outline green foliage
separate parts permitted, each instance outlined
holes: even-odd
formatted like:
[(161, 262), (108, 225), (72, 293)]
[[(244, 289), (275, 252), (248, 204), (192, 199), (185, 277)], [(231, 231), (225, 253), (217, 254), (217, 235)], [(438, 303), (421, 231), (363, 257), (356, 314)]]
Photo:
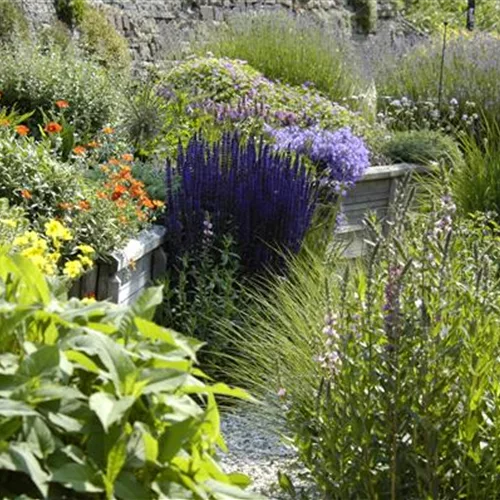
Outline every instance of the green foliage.
[(61, 21), (57, 20), (49, 26), (42, 29), (38, 37), (41, 47), (51, 50), (51, 47), (55, 46), (59, 50), (63, 50), (71, 49), (72, 43), (71, 32), (67, 25)]
[[(126, 224), (122, 220), (123, 210), (118, 208), (111, 200), (100, 198), (97, 194), (103, 185), (87, 179), (80, 165), (73, 165), (57, 160), (47, 142), (37, 143), (30, 139), (20, 139), (3, 131), (0, 136), (0, 196), (8, 199), (13, 206), (23, 206), (34, 229), (43, 232), (43, 224), (49, 219), (60, 218), (63, 223), (72, 229), (75, 235), (75, 243), (85, 243), (91, 245), (102, 255), (123, 244), (126, 240), (139, 231), (140, 225), (137, 219), (130, 218)], [(66, 203), (77, 205), (80, 200), (89, 203), (90, 209), (69, 212), (63, 208)]]
[(14, 42), (18, 40), (26, 40), (29, 36), (29, 28), (28, 23), (21, 8), (12, 0), (0, 0), (0, 45), (7, 42)]
[(491, 213), (500, 214), (500, 123), (491, 123), (487, 124), (485, 136), (482, 141), (470, 135), (463, 135), (461, 142), (465, 161), (457, 164), (450, 175), (450, 183), (453, 195), (459, 210), (466, 215), (476, 212)]
[(229, 19), (227, 27), (218, 26), (207, 33), (203, 32), (197, 51), (204, 54), (209, 51), (217, 56), (243, 60), (261, 72), (267, 78), (298, 86), (306, 83), (313, 84), (320, 91), (331, 99), (339, 102), (349, 97), (359, 89), (359, 81), (352, 48), (342, 37), (307, 19), (274, 11), (270, 13), (259, 13), (255, 15), (246, 15), (234, 16)]
[(500, 229), (491, 220), (453, 221), (454, 206), (446, 192), (431, 212), (424, 215), (408, 213), (411, 196), (401, 196), (393, 211), (398, 216), (385, 235), (372, 222), (374, 247), (358, 267), (313, 255), (295, 262), (289, 279), (276, 281), (275, 287), (254, 297), (256, 305), (244, 323), (225, 332), (243, 354), (227, 369), (275, 404), (277, 413), (285, 415), (303, 460), (327, 498), (494, 498), (498, 494), (499, 430), (500, 289), (498, 284)]
[(436, 131), (424, 130), (415, 130), (417, 131), (399, 132), (395, 132), (383, 146), (381, 152), (392, 161), (397, 162), (401, 162), (427, 164), (431, 162), (438, 162), (445, 161), (452, 164), (458, 164), (461, 159), (461, 154), (457, 143), (450, 137)]
[(84, 15), (84, 12), (87, 6), (85, 0), (54, 0), (54, 3), (58, 19), (64, 23), (69, 27), (72, 28), (76, 27), (82, 20)]
[(64, 110), (64, 116), (67, 122), (82, 135), (95, 133), (108, 124), (116, 121), (123, 109), (122, 78), (119, 82), (107, 71), (94, 62), (82, 59), (79, 54), (69, 51), (62, 51), (53, 46), (48, 54), (29, 47), (19, 47), (0, 50), (0, 87), (3, 93), (0, 104), (11, 109), (15, 107), (19, 112), (26, 113), (36, 110), (28, 124), (36, 132), (38, 125), (45, 126), (44, 117), (58, 111), (55, 104), (59, 100), (69, 101), (69, 108)]
[(231, 322), (238, 316), (240, 304), (239, 265), (239, 259), (234, 250), (234, 243), (230, 237), (224, 237), (218, 246), (211, 236), (204, 243), (199, 252), (193, 252), (182, 256), (177, 263), (171, 266), (164, 283), (165, 287), (163, 305), (159, 310), (157, 316), (159, 323), (174, 329), (182, 328), (189, 335), (208, 343), (207, 348), (211, 353), (224, 352), (225, 347), (221, 337), (215, 335), (217, 323), (223, 318)]
[(15, 237), (17, 237), (28, 229), (29, 225), (25, 212), (22, 207), (10, 206), (9, 204), (9, 200), (5, 198), (0, 198), (0, 246), (11, 244)]
[(130, 69), (131, 59), (128, 43), (117, 31), (113, 25), (107, 18), (103, 10), (86, 5), (83, 9), (81, 17), (78, 23), (78, 29), (80, 33), (79, 44), (86, 53), (105, 67), (121, 71), (126, 71)]
[[(221, 130), (235, 128), (245, 135), (260, 135), (265, 128), (264, 123), (277, 128), (287, 124), (288, 119), (300, 126), (308, 126), (312, 123), (318, 123), (322, 128), (335, 130), (349, 125), (357, 135), (361, 135), (372, 145), (378, 142), (381, 130), (373, 127), (358, 114), (324, 97), (313, 88), (307, 86), (295, 87), (271, 81), (243, 61), (233, 60), (225, 58), (203, 57), (191, 59), (173, 68), (163, 79), (165, 89), (171, 92), (186, 95), (189, 101), (189, 114), (196, 116), (211, 114), (213, 119), (204, 127)], [(222, 120), (216, 119), (217, 106), (224, 106), (230, 111), (246, 110), (247, 118)]]
[[(455, 0), (405, 0), (405, 4), (403, 8), (403, 13), (411, 22), (421, 29), (431, 32), (435, 32), (441, 30), (445, 21), (453, 28), (461, 30), (465, 29), (466, 25), (466, 19), (467, 1), (459, 2)], [(500, 32), (500, 6), (496, 0), (480, 0), (476, 2), (476, 29), (496, 32)]]
[(0, 372), (4, 384), (0, 396), (0, 489), (2, 497), (11, 498), (24, 495), (30, 498), (135, 499), (183, 498), (219, 500), (253, 498), (238, 486), (248, 484), (247, 477), (238, 474), (226, 475), (214, 460), (215, 447), (225, 447), (220, 431), (220, 418), (215, 395), (247, 398), (244, 392), (219, 383), (210, 385), (199, 379), (204, 376), (195, 366), (198, 343), (150, 322), (155, 307), (161, 300), (161, 289), (149, 289), (131, 309), (104, 303), (85, 303), (74, 299), (68, 302), (54, 296), (41, 274), (25, 258), (0, 256), (0, 308), (1, 336)]
[(355, 0), (355, 16), (356, 22), (361, 31), (366, 34), (372, 33), (376, 32), (377, 28), (378, 15), (377, 8), (377, 0)]

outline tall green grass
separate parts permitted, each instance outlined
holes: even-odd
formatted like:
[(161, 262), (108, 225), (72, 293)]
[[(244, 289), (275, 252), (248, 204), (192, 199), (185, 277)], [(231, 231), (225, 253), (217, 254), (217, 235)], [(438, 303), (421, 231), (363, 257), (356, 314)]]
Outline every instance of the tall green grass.
[(351, 44), (341, 36), (309, 19), (297, 17), (281, 12), (264, 13), (233, 16), (224, 27), (218, 26), (204, 34), (202, 42), (195, 49), (201, 53), (208, 51), (215, 55), (244, 60), (264, 74), (267, 78), (294, 85), (313, 83), (317, 88), (336, 102), (349, 97), (358, 90), (360, 80)]

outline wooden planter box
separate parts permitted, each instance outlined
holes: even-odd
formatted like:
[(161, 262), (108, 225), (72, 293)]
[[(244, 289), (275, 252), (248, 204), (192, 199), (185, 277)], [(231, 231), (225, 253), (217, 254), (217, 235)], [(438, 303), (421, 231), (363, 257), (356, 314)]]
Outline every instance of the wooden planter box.
[(339, 230), (339, 237), (348, 244), (344, 254), (348, 257), (356, 257), (362, 255), (366, 249), (365, 239), (366, 230), (363, 224), (363, 218), (369, 212), (374, 212), (380, 220), (387, 220), (389, 207), (394, 201), (398, 186), (409, 172), (423, 174), (429, 170), (422, 165), (406, 164), (396, 164), (394, 165), (370, 167), (364, 176), (355, 186), (342, 203), (342, 207), (348, 223)]
[(93, 269), (74, 284), (70, 292), (71, 297), (94, 297), (98, 300), (106, 300), (120, 304), (128, 304), (134, 301), (144, 288), (163, 275), (166, 269), (166, 256), (162, 248), (165, 236), (165, 229), (161, 226), (152, 226), (152, 228), (141, 232), (136, 238), (129, 240), (124, 248), (111, 254), (109, 259), (105, 262), (97, 262)]

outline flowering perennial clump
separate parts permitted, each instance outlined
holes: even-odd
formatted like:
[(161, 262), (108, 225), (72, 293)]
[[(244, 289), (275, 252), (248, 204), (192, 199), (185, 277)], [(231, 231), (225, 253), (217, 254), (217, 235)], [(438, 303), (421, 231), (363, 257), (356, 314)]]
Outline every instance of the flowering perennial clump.
[(327, 131), (318, 127), (302, 128), (294, 126), (269, 131), (275, 140), (275, 150), (280, 151), (291, 151), (309, 157), (316, 166), (323, 178), (340, 191), (345, 187), (351, 187), (364, 173), (370, 164), (370, 155), (364, 141), (353, 134), (350, 128), (346, 127), (334, 132)]
[(216, 234), (233, 233), (237, 242), (242, 260), (248, 270), (254, 271), (278, 262), (276, 248), (293, 252), (298, 251), (311, 221), (315, 206), (316, 196), (311, 181), (300, 159), (293, 160), (276, 152), (269, 145), (257, 144), (252, 140), (245, 144), (235, 134), (225, 136), (221, 142), (211, 146), (197, 136), (191, 140), (186, 150), (179, 150), (176, 168), (167, 162), (167, 199), (169, 211), (166, 220), (169, 236), (170, 252), (178, 255), (202, 243), (206, 228), (207, 212), (210, 216), (210, 224)]

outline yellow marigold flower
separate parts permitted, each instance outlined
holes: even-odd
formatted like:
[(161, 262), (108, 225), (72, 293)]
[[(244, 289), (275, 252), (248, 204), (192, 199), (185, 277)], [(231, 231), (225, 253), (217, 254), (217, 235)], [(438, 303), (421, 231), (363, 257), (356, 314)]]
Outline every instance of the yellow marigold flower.
[(61, 240), (68, 241), (74, 238), (73, 237), (70, 230), (63, 226), (58, 220), (52, 220), (44, 224), (46, 235), (54, 240)]
[(95, 252), (94, 248), (88, 245), (82, 244), (77, 246), (77, 249), (81, 252), (86, 255), (94, 254)]
[(79, 260), (84, 267), (86, 267), (91, 268), (93, 265), (93, 260), (86, 256), (79, 256)]
[(0, 222), (6, 226), (12, 228), (16, 228), (18, 223), (17, 222), (16, 220), (10, 219), (0, 219)]
[(84, 269), (82, 263), (78, 260), (67, 261), (64, 267), (63, 273), (67, 276), (72, 279), (79, 277), (82, 273)]
[(24, 235), (18, 236), (13, 240), (13, 246), (16, 247), (21, 247), (26, 246), (29, 244), (29, 240), (25, 233)]

